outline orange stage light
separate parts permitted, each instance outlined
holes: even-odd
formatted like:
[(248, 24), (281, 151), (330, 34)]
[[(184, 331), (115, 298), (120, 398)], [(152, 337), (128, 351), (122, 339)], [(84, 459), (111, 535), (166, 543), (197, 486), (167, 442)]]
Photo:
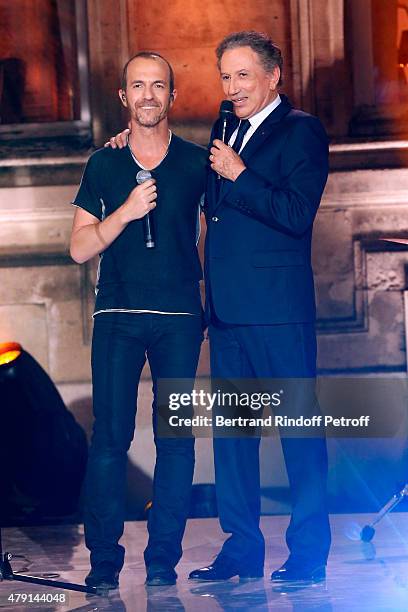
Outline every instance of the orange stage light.
[(0, 344), (0, 365), (8, 364), (18, 358), (22, 351), (22, 348), (20, 344), (16, 342), (5, 342)]

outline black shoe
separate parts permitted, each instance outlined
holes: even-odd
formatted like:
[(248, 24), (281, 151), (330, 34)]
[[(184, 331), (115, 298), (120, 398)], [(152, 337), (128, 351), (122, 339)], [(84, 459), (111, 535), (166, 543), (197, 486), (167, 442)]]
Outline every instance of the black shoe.
[(173, 568), (159, 567), (151, 567), (147, 569), (147, 575), (145, 583), (148, 586), (163, 586), (172, 585), (176, 584), (177, 575)]
[(216, 581), (227, 580), (235, 576), (239, 576), (241, 580), (246, 581), (254, 580), (263, 577), (263, 568), (256, 568), (249, 570), (240, 566), (238, 562), (231, 559), (225, 558), (223, 559), (216, 559), (212, 565), (198, 569), (192, 571), (189, 575), (189, 580), (212, 581)]
[(103, 589), (113, 590), (119, 587), (119, 571), (113, 563), (107, 561), (103, 561), (94, 566), (86, 577), (85, 580), (86, 585)]
[(274, 571), (271, 575), (271, 580), (275, 582), (300, 582), (298, 581), (316, 583), (325, 580), (326, 576), (325, 569), (325, 565), (316, 565), (299, 561), (288, 559), (279, 569)]

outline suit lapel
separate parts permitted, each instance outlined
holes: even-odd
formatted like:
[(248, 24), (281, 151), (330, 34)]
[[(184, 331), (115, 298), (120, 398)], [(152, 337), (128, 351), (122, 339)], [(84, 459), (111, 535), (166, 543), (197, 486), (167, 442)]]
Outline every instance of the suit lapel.
[(246, 144), (240, 154), (244, 162), (247, 162), (256, 151), (265, 141), (270, 135), (275, 124), (279, 123), (288, 113), (293, 108), (286, 97), (286, 96), (281, 95), (282, 100), (278, 107), (268, 115), (264, 121), (260, 125)]

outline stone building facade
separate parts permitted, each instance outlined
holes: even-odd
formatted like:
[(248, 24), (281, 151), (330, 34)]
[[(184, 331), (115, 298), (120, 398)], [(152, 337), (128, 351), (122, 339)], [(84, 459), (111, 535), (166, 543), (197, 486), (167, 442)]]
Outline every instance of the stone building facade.
[[(313, 253), (318, 311), (319, 368), (322, 373), (363, 375), (375, 372), (400, 376), (407, 370), (406, 334), (408, 317), (407, 284), (408, 247), (384, 240), (408, 235), (408, 131), (404, 107), (406, 93), (403, 40), (407, 16), (395, 0), (242, 0), (238, 5), (231, 0), (162, 2), (133, 0), (75, 0), (78, 81), (82, 99), (78, 116), (71, 121), (0, 124), (2, 143), (0, 166), (0, 341), (17, 340), (45, 367), (82, 425), (90, 430), (90, 345), (96, 261), (78, 267), (69, 257), (68, 247), (73, 211), (70, 205), (90, 150), (121, 129), (126, 123), (117, 95), (121, 68), (130, 55), (144, 48), (157, 50), (173, 63), (179, 95), (171, 118), (174, 132), (205, 144), (222, 96), (215, 64), (214, 47), (227, 32), (244, 29), (267, 30), (281, 47), (285, 58), (283, 89), (295, 105), (320, 116), (331, 138), (330, 158), (331, 172), (315, 227)], [(151, 473), (154, 455), (151, 440), (143, 438), (134, 452), (135, 462), (143, 472)], [(141, 395), (140, 425), (142, 432), (150, 429), (150, 381), (146, 367)], [(18, 1), (13, 3), (0, 2), (0, 12), (6, 4), (36, 7), (40, 14), (47, 0)], [(197, 482), (208, 480), (210, 467), (197, 461)], [(208, 374), (208, 346), (204, 342), (199, 374)], [(206, 441), (199, 441), (199, 454), (206, 455)], [(8, 9), (9, 28), (16, 22)], [(393, 452), (400, 456), (402, 442)], [(58, 6), (65, 11), (64, 0)]]

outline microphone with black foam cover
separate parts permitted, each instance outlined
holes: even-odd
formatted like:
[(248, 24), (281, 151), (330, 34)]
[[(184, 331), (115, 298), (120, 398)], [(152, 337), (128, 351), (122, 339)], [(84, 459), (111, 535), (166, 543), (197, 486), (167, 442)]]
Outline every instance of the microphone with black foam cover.
[(220, 116), (221, 124), (221, 135), (220, 139), (225, 143), (227, 125), (228, 125), (229, 121), (232, 121), (234, 115), (233, 110), (233, 103), (229, 100), (223, 100), (221, 103), (219, 112)]
[[(229, 100), (223, 100), (220, 105), (219, 115), (221, 128), (219, 133), (219, 137), (225, 144), (227, 127), (229, 122), (232, 121), (233, 115), (233, 103)], [(218, 179), (221, 179), (221, 175), (217, 174)]]
[[(144, 228), (144, 237), (146, 248), (154, 248), (155, 244), (153, 228), (153, 221), (149, 211), (143, 218)], [(139, 170), (136, 175), (136, 181), (139, 185), (153, 178), (149, 170)]]

